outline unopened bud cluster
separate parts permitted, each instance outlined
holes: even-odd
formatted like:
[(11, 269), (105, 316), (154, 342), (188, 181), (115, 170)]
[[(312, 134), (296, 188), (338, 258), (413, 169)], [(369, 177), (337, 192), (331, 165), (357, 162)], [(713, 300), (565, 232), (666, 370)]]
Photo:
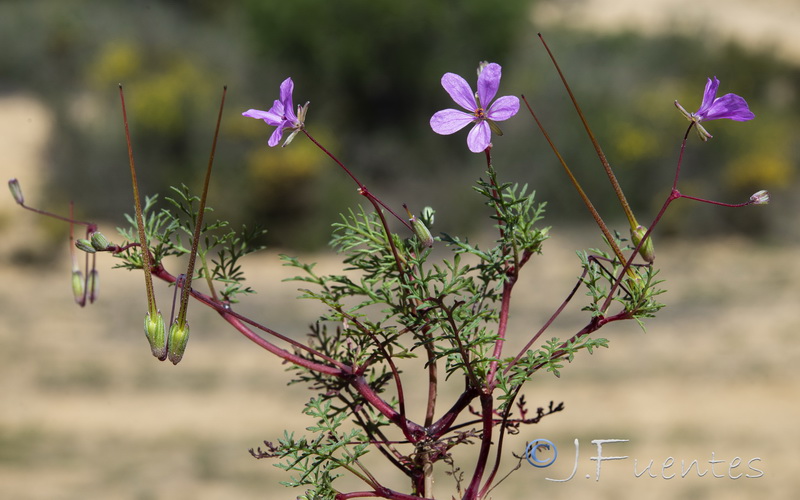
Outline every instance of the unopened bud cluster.
[(109, 250), (112, 246), (108, 239), (103, 234), (98, 231), (94, 231), (90, 236), (89, 239), (76, 239), (75, 245), (78, 249), (88, 253), (94, 253), (98, 251), (104, 251)]

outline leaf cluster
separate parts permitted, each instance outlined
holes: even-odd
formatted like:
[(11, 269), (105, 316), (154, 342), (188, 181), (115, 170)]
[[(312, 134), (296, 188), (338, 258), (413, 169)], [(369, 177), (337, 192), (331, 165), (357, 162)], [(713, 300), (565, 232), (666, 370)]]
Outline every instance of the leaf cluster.
[[(252, 288), (244, 284), (245, 276), (240, 263), (241, 258), (264, 247), (255, 242), (266, 231), (257, 227), (251, 228), (244, 226), (239, 230), (230, 229), (228, 221), (204, 222), (197, 247), (197, 275), (192, 279), (205, 279), (213, 296), (218, 293), (221, 300), (231, 303), (238, 302), (237, 295), (255, 293)], [(165, 258), (186, 256), (191, 252), (195, 227), (199, 214), (199, 197), (191, 194), (187, 186), (183, 185), (179, 188), (171, 187), (173, 196), (165, 198), (169, 207), (157, 208), (158, 196), (146, 197), (142, 212), (147, 245), (152, 257), (152, 266), (162, 266)], [(118, 232), (125, 240), (124, 250), (114, 255), (123, 261), (116, 266), (130, 270), (143, 268), (143, 263), (137, 225), (134, 216), (127, 214), (128, 228), (118, 228)], [(212, 207), (205, 207), (206, 212), (213, 212)]]
[[(295, 353), (316, 362), (331, 358), (350, 366), (367, 380), (377, 395), (396, 388), (400, 359), (420, 359), (423, 366), (442, 363), (447, 377), (460, 376), (466, 381), (468, 390), (480, 390), (485, 386), (490, 367), (496, 360), (492, 353), (498, 340), (504, 288), (516, 280), (520, 270), (532, 255), (540, 253), (549, 228), (538, 227), (544, 213), (544, 206), (527, 187), (509, 183), (498, 184), (494, 171), (490, 169), (488, 182), (481, 181), (476, 189), (490, 208), (499, 236), (490, 248), (484, 249), (463, 239), (445, 234), (434, 239), (448, 246), (429, 248), (410, 232), (404, 236), (388, 230), (382, 213), (349, 209), (334, 226), (331, 245), (342, 257), (344, 268), (341, 274), (318, 274), (314, 265), (289, 256), (280, 256), (285, 264), (302, 272), (290, 280), (301, 284), (301, 298), (319, 301), (326, 309), (311, 329), (308, 344), (313, 350), (307, 352), (299, 350)], [(328, 418), (352, 417), (354, 425), (359, 428), (374, 442), (386, 442), (381, 429), (389, 422), (349, 387), (347, 381), (300, 367), (294, 367), (294, 383), (305, 383), (327, 403)], [(433, 223), (433, 212), (427, 210), (419, 219), (428, 225)], [(450, 454), (442, 453), (437, 457), (446, 461)], [(450, 446), (442, 440), (440, 449), (447, 450)], [(398, 409), (398, 400), (393, 398), (391, 406)], [(570, 352), (584, 346), (568, 346)]]
[(332, 484), (335, 479), (341, 475), (337, 470), (344, 469), (370, 483), (370, 479), (358, 460), (368, 452), (368, 443), (364, 434), (358, 428), (347, 431), (340, 430), (346, 414), (331, 412), (331, 402), (322, 398), (313, 398), (307, 404), (304, 410), (305, 414), (317, 419), (316, 424), (306, 428), (315, 435), (310, 439), (303, 437), (295, 438), (293, 433), (287, 433), (275, 444), (265, 442), (266, 449), (249, 450), (251, 454), (257, 458), (275, 458), (282, 460), (274, 466), (291, 473), (290, 480), (280, 482), (286, 487), (306, 487), (305, 495), (297, 497), (312, 500), (334, 499), (337, 493)]
[[(594, 318), (604, 315), (608, 309), (605, 305), (611, 291), (616, 290), (610, 300), (619, 304), (627, 314), (627, 318), (635, 319), (644, 331), (642, 319), (652, 317), (665, 305), (655, 298), (665, 292), (659, 286), (663, 281), (656, 278), (658, 271), (651, 265), (635, 265), (630, 267), (633, 277), (620, 277), (623, 268), (622, 264), (608, 253), (598, 249), (592, 249), (592, 254), (582, 250), (578, 253), (584, 273), (582, 280), (587, 290), (586, 294), (591, 301), (582, 309), (590, 312)], [(629, 245), (624, 245), (627, 241), (615, 233), (616, 243), (627, 251), (633, 248)]]

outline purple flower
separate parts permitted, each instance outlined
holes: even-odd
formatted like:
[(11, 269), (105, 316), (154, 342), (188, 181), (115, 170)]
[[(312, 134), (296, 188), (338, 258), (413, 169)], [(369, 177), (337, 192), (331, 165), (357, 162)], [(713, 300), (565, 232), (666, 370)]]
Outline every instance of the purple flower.
[(514, 96), (504, 96), (497, 99), (493, 104), (489, 105), (497, 92), (501, 76), (501, 66), (495, 63), (482, 63), (479, 69), (477, 92), (474, 93), (469, 85), (461, 76), (451, 73), (446, 73), (441, 80), (442, 85), (455, 102), (469, 112), (452, 109), (440, 110), (431, 117), (430, 124), (434, 132), (444, 135), (453, 134), (471, 123), (476, 123), (466, 138), (469, 150), (477, 154), (483, 151), (490, 145), (491, 131), (500, 136), (503, 134), (495, 122), (509, 119), (519, 111), (519, 99)]
[(697, 132), (701, 139), (705, 141), (712, 137), (699, 122), (721, 119), (729, 119), (737, 121), (747, 121), (753, 119), (755, 116), (750, 110), (745, 100), (740, 96), (730, 93), (718, 98), (716, 96), (719, 85), (719, 80), (715, 77), (708, 79), (700, 108), (694, 113), (689, 113), (675, 100), (675, 105), (688, 120), (695, 123)]
[(276, 146), (280, 141), (285, 129), (289, 129), (293, 131), (287, 138), (283, 145), (284, 146), (288, 145), (299, 131), (303, 129), (306, 114), (309, 103), (307, 101), (305, 105), (297, 107), (297, 114), (294, 113), (292, 96), (293, 88), (293, 82), (291, 78), (288, 78), (282, 82), (280, 89), (280, 100), (275, 100), (271, 109), (266, 111), (251, 109), (241, 114), (244, 116), (264, 120), (268, 125), (277, 127), (270, 137), (268, 143), (270, 147)]

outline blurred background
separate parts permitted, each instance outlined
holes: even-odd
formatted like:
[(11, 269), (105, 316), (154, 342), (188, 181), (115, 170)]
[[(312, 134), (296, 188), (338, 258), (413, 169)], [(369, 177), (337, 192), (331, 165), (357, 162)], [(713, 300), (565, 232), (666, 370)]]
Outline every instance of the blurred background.
[[(721, 92), (744, 95), (757, 118), (750, 123), (714, 122), (707, 127), (715, 137), (707, 145), (690, 136), (679, 188), (686, 194), (735, 203), (764, 188), (773, 194), (770, 206), (731, 211), (689, 202), (675, 203), (661, 226), (656, 247), (667, 284), (666, 309), (644, 336), (634, 327), (606, 353), (583, 360), (559, 380), (547, 378), (528, 399), (564, 399), (569, 412), (552, 417), (552, 432), (568, 444), (580, 433), (589, 457), (589, 439), (633, 436), (644, 448), (627, 449), (631, 455), (692, 453), (771, 454), (766, 477), (752, 481), (703, 478), (674, 481), (625, 478), (558, 489), (525, 469), (499, 499), (540, 487), (550, 496), (585, 494), (613, 498), (642, 489), (652, 498), (789, 498), (798, 488), (795, 419), (798, 415), (795, 326), (797, 321), (798, 175), (800, 151), (800, 6), (793, 0), (634, 1), (630, 0), (381, 1), (249, 0), (230, 1), (0, 0), (0, 173), (19, 179), (29, 204), (62, 213), (73, 199), (77, 218), (95, 221), (108, 236), (133, 208), (117, 84), (124, 84), (140, 184), (145, 193), (166, 195), (171, 184), (200, 188), (223, 84), (229, 87), (209, 202), (218, 218), (267, 228), (268, 253), (252, 260), (252, 285), (262, 293), (241, 307), (299, 335), (319, 311), (293, 301), (295, 286), (273, 284), (284, 274), (272, 251), (300, 252), (331, 265), (323, 252), (338, 213), (361, 202), (350, 179), (301, 136), (289, 148), (268, 148), (269, 126), (240, 116), (248, 108), (269, 109), (284, 78), (293, 77), (295, 104), (311, 101), (306, 127), (390, 205), (437, 209), (435, 232), (481, 236), (487, 227), (482, 204), (463, 195), (484, 169), (483, 159), (465, 148), (465, 132), (442, 138), (429, 130), (430, 115), (453, 104), (438, 82), (445, 71), (461, 74), (474, 86), (476, 64), (484, 59), (504, 66), (499, 95), (525, 94), (606, 220), (624, 230), (623, 218), (595, 154), (535, 33), (544, 33), (642, 223), (649, 221), (667, 196), (686, 122), (672, 104), (677, 99), (690, 111), (698, 109), (707, 77), (718, 76)], [(101, 258), (102, 301), (86, 311), (71, 307), (65, 226), (22, 212), (7, 195), (0, 198), (1, 347), (0, 368), (0, 496), (8, 498), (248, 498), (293, 493), (274, 489), (282, 474), (245, 451), (289, 428), (304, 429), (270, 394), (288, 379), (279, 366), (225, 329), (198, 331), (178, 369), (152, 362), (138, 330), (145, 304), (139, 277), (109, 269), (114, 263)], [(548, 204), (547, 222), (557, 228), (543, 273), (559, 286), (531, 286), (518, 325), (537, 323), (561, 301), (577, 274), (573, 250), (601, 244), (587, 214), (531, 119), (522, 111), (494, 141), (494, 162), (503, 179), (529, 183)], [(282, 401), (299, 411), (306, 395), (297, 390)], [(217, 325), (197, 310), (194, 325)]]
[[(445, 138), (432, 133), (427, 121), (434, 112), (453, 104), (438, 82), (444, 72), (463, 74), (472, 84), (479, 60), (497, 61), (504, 67), (501, 94), (525, 94), (574, 169), (589, 187), (597, 205), (612, 221), (621, 216), (591, 147), (535, 34), (545, 33), (637, 213), (646, 221), (660, 207), (672, 175), (685, 122), (672, 105), (675, 98), (691, 111), (697, 109), (707, 77), (715, 75), (721, 80), (720, 93), (734, 92), (745, 96), (759, 120), (744, 125), (721, 121), (710, 125), (717, 138), (709, 145), (690, 148), (682, 178), (685, 193), (736, 203), (759, 189), (770, 189), (778, 207), (766, 218), (763, 211), (724, 211), (688, 203), (673, 211), (663, 230), (695, 235), (734, 231), (760, 237), (785, 238), (799, 231), (791, 216), (798, 208), (790, 194), (798, 179), (798, 47), (793, 2), (766, 1), (787, 11), (764, 7), (711, 9), (686, 2), (644, 2), (651, 7), (612, 7), (606, 2), (508, 0), (500, 3), (471, 0), (457, 2), (294, 1), (179, 2), (57, 1), (2, 2), (0, 92), (5, 98), (24, 95), (41, 103), (50, 122), (40, 180), (48, 208), (61, 209), (74, 199), (79, 216), (119, 223), (131, 204), (117, 83), (124, 83), (130, 110), (131, 131), (144, 192), (165, 194), (169, 185), (199, 186), (208, 157), (221, 88), (229, 86), (211, 202), (223, 219), (267, 225), (270, 245), (311, 250), (325, 244), (336, 214), (359, 200), (350, 180), (305, 140), (285, 150), (265, 147), (271, 129), (261, 122), (239, 116), (246, 108), (269, 109), (283, 78), (295, 79), (295, 103), (311, 102), (307, 128), (375, 191), (418, 209), (435, 199), (441, 222), (451, 232), (475, 230), (481, 205), (448, 210), (484, 167), (464, 146), (464, 133)], [(588, 218), (531, 119), (523, 114), (503, 126), (507, 136), (496, 140), (495, 164), (508, 178), (530, 183), (550, 204), (550, 218), (584, 221)], [(24, 188), (31, 180), (17, 171)]]

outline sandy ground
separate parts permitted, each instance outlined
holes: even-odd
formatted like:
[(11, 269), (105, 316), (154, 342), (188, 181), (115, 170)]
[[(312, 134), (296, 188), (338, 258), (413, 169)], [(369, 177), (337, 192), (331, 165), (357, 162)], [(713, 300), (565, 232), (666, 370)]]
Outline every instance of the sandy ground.
[[(21, 263), (42, 252), (42, 232), (34, 216), (18, 209), (7, 195), (0, 198), (0, 364), (0, 499), (40, 499), (293, 498), (297, 494), (276, 484), (286, 476), (266, 462), (253, 459), (246, 449), (311, 424), (297, 417), (307, 394), (297, 388), (284, 387), (289, 378), (277, 361), (236, 334), (212, 314), (195, 307), (190, 314), (193, 335), (184, 361), (176, 367), (152, 359), (140, 327), (145, 303), (140, 275), (112, 269), (113, 260), (100, 258), (101, 294), (99, 302), (82, 310), (72, 303), (66, 244), (55, 249), (65, 257), (55, 266)], [(492, 494), (493, 498), (791, 499), (800, 489), (798, 442), (800, 410), (800, 344), (796, 341), (800, 271), (796, 263), (798, 247), (770, 247), (734, 239), (657, 244), (658, 261), (669, 292), (661, 297), (668, 306), (643, 335), (636, 325), (611, 325), (601, 332), (612, 340), (611, 347), (592, 356), (582, 355), (558, 379), (543, 374), (532, 381), (525, 395), (532, 407), (563, 400), (567, 410), (525, 430), (508, 441), (505, 468), (513, 466), (511, 451), (521, 451), (526, 440), (549, 438), (559, 447), (559, 459), (551, 468), (539, 470), (525, 464)], [(538, 326), (572, 286), (578, 270), (573, 250), (598, 243), (594, 234), (563, 234), (556, 231), (542, 258), (530, 263), (529, 280), (519, 285), (509, 348), (522, 345), (533, 324)], [(0, 99), (0, 174), (19, 177), (29, 200), (35, 204), (42, 150), (51, 122), (46, 111), (32, 99)], [(275, 284), (287, 274), (272, 253), (248, 261), (249, 277), (260, 293), (241, 307), (280, 330), (300, 336), (317, 311), (312, 304), (295, 301), (293, 284)], [(603, 2), (591, 0), (566, 13), (577, 23), (585, 18), (614, 27), (623, 18), (639, 26), (660, 13), (648, 11), (649, 2)], [(758, 12), (797, 24), (797, 3), (760, 1)], [(721, 2), (671, 2), (692, 19), (713, 17), (707, 7)], [(603, 446), (603, 454), (628, 458), (603, 462), (598, 481), (593, 439), (628, 439)], [(572, 310), (554, 328), (553, 335), (569, 335), (584, 318)], [(765, 21), (753, 13), (744, 27), (712, 22), (720, 30), (764, 30)], [(444, 474), (437, 476), (438, 498), (449, 498), (452, 482)], [(558, 483), (544, 479), (570, 477), (577, 438), (580, 446), (576, 473), (570, 481)], [(681, 478), (681, 462), (697, 461), (703, 477), (694, 469)], [(747, 1), (728, 0), (726, 14), (734, 13)], [(796, 40), (786, 45), (787, 57), (798, 57)], [(321, 256), (324, 268), (334, 265), (330, 257)], [(168, 293), (161, 289), (162, 304), (168, 304)], [(654, 465), (637, 478), (652, 459)]]
[[(550, 400), (565, 401), (566, 411), (522, 432), (510, 440), (508, 467), (513, 463), (510, 450), (520, 451), (526, 440), (543, 437), (553, 440), (562, 452), (554, 467), (541, 471), (526, 465), (498, 490), (493, 498), (534, 498), (526, 493), (533, 487), (549, 498), (573, 498), (580, 494), (600, 498), (793, 498), (800, 485), (797, 474), (800, 406), (796, 304), (800, 271), (792, 264), (798, 248), (769, 248), (731, 239), (705, 245), (659, 245), (659, 257), (670, 291), (662, 297), (669, 307), (642, 332), (634, 325), (609, 326), (602, 333), (611, 339), (611, 348), (590, 356), (583, 355), (557, 379), (543, 374), (532, 382), (525, 395), (532, 406), (546, 405)], [(308, 423), (297, 417), (305, 396), (299, 389), (283, 387), (288, 377), (273, 358), (236, 335), (214, 316), (195, 307), (191, 313), (192, 337), (185, 359), (176, 367), (152, 359), (140, 328), (144, 303), (140, 275), (112, 269), (109, 257), (100, 263), (103, 286), (100, 302), (83, 310), (73, 305), (69, 290), (69, 269), (63, 266), (43, 272), (32, 267), (1, 268), (0, 279), (8, 285), (0, 293), (0, 340), (0, 497), (36, 499), (113, 498), (249, 498), (294, 497), (276, 487), (280, 471), (250, 457), (246, 449), (278, 437), (283, 429), (301, 431)], [(530, 265), (531, 282), (521, 283), (513, 316), (512, 345), (519, 345), (568, 290), (575, 274), (574, 237), (555, 235), (544, 257)], [(313, 316), (313, 304), (296, 302), (291, 284), (273, 285), (286, 272), (271, 253), (249, 262), (251, 280), (263, 292), (243, 309), (288, 333), (300, 334)], [(606, 445), (604, 454), (630, 458), (603, 464), (600, 481), (595, 481), (594, 439), (628, 439), (627, 443)], [(716, 473), (664, 479), (684, 461), (698, 460), (705, 471), (713, 454)], [(543, 478), (568, 478), (574, 461), (573, 439), (579, 439), (578, 476), (566, 483), (552, 483)], [(580, 323), (580, 314), (572, 311), (552, 334), (564, 336)], [(654, 459), (653, 477), (635, 477), (633, 459), (641, 466)], [(746, 464), (764, 471), (763, 477), (731, 479), (741, 473), (759, 475)], [(671, 456), (677, 465), (663, 473), (660, 467)], [(443, 499), (451, 480), (438, 477)], [(736, 456), (742, 465), (728, 470)]]

